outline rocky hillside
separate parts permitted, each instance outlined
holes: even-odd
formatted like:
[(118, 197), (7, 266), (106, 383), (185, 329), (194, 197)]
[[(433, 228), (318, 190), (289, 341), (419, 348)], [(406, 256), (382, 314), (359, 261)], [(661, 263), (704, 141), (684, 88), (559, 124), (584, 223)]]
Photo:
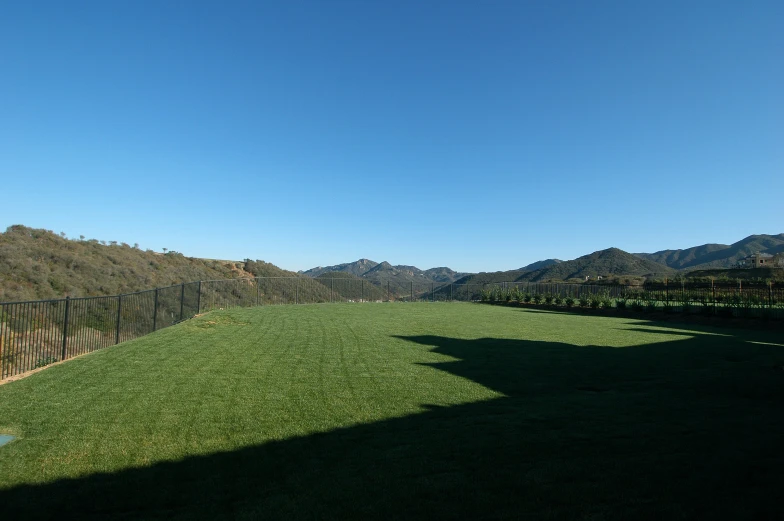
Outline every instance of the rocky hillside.
[(378, 263), (368, 259), (361, 259), (354, 262), (324, 267), (319, 266), (300, 273), (307, 276), (315, 278), (327, 273), (333, 274), (336, 273), (347, 273), (355, 276), (360, 277), (369, 270), (378, 265)]

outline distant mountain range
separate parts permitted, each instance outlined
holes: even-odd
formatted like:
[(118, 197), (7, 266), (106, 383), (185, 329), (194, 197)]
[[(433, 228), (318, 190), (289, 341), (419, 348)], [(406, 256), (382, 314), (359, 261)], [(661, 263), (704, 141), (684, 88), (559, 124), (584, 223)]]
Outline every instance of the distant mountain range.
[(573, 260), (558, 263), (523, 274), (518, 280), (536, 282), (546, 280), (562, 280), (604, 277), (612, 275), (647, 276), (663, 276), (674, 273), (675, 270), (663, 264), (633, 255), (617, 248), (610, 248), (588, 254)]
[(383, 285), (389, 282), (401, 285), (413, 282), (418, 283), (451, 283), (467, 274), (459, 273), (446, 267), (439, 267), (422, 270), (414, 266), (400, 265), (394, 266), (385, 261), (380, 263), (367, 259), (360, 259), (354, 262), (324, 267), (317, 267), (300, 273), (313, 278), (322, 277), (332, 273), (347, 273), (379, 285)]
[[(474, 274), (460, 273), (444, 266), (423, 270), (416, 267), (362, 259), (354, 262), (315, 268), (296, 274), (260, 260), (222, 261), (185, 257), (177, 252), (159, 253), (126, 245), (94, 240), (69, 240), (50, 231), (15, 225), (0, 234), (0, 301), (58, 298), (64, 296), (92, 296), (125, 293), (188, 281), (229, 278), (307, 276), (319, 279), (324, 284), (312, 288), (327, 302), (335, 292), (348, 299), (361, 298), (379, 300), (379, 293), (359, 280), (387, 287), (387, 292), (406, 294), (416, 287), (425, 292), (433, 285), (453, 283), (480, 283), (522, 281), (582, 281), (599, 277), (627, 279), (663, 278), (685, 272), (729, 269), (750, 254), (760, 252), (775, 254), (784, 252), (784, 233), (776, 235), (752, 235), (730, 245), (711, 243), (684, 249), (663, 250), (655, 253), (629, 253), (613, 247), (567, 261), (552, 258), (533, 263), (516, 270)], [(752, 274), (747, 270), (739, 270), (730, 277), (748, 276), (779, 278), (780, 269), (770, 274)], [(720, 276), (728, 274), (712, 272), (698, 276)], [(346, 279), (338, 284), (326, 279)]]
[(532, 270), (524, 268), (517, 270), (475, 274), (469, 275), (457, 281), (458, 284), (469, 283), (488, 283), (513, 281), (538, 282), (554, 280), (562, 280), (583, 281), (587, 277), (595, 279), (600, 276), (605, 277), (615, 275), (638, 276), (664, 276), (675, 273), (674, 269), (656, 262), (641, 258), (616, 248), (611, 248), (586, 255), (573, 260), (552, 262), (556, 259), (534, 263), (528, 266), (544, 265), (544, 267)]
[(359, 277), (371, 269), (377, 266), (380, 263), (367, 259), (360, 259), (354, 262), (346, 263), (337, 265), (324, 267), (319, 266), (299, 273), (311, 277), (316, 278), (326, 273), (334, 272), (347, 273)]
[(654, 253), (630, 253), (614, 248), (597, 251), (573, 260), (548, 259), (535, 262), (516, 270), (473, 274), (456, 272), (446, 267), (421, 270), (413, 266), (392, 266), (387, 262), (377, 263), (368, 259), (332, 266), (314, 268), (302, 273), (315, 278), (330, 273), (349, 273), (377, 284), (384, 284), (388, 281), (401, 284), (412, 282), (459, 283), (484, 283), (516, 281), (539, 282), (553, 280), (583, 281), (587, 278), (622, 276), (643, 278), (675, 276), (680, 271), (732, 268), (743, 258), (753, 253), (762, 252), (773, 254), (784, 252), (784, 234), (772, 235), (753, 235), (731, 245), (707, 244), (686, 249), (665, 250)]
[(715, 244), (707, 244), (685, 249), (665, 250), (654, 253), (635, 253), (638, 257), (666, 265), (674, 269), (695, 270), (730, 268), (736, 265), (738, 261), (751, 254), (761, 252), (772, 254), (784, 252), (784, 233), (776, 235), (752, 235), (731, 245)]

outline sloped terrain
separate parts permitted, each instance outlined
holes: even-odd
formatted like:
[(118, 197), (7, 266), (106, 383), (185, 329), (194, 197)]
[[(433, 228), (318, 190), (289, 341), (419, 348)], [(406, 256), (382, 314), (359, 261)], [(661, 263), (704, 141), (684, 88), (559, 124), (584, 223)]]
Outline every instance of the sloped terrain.
[(734, 268), (740, 260), (751, 254), (761, 252), (772, 254), (784, 252), (784, 233), (776, 235), (768, 235), (762, 234), (749, 236), (731, 245), (715, 244), (707, 244), (690, 248), (677, 250), (665, 250), (654, 253), (638, 253), (633, 255), (652, 261), (665, 264), (671, 268), (695, 270), (718, 269)]
[(245, 261), (241, 262), (210, 260), (186, 257), (176, 252), (163, 254), (139, 249), (126, 244), (105, 245), (96, 240), (69, 240), (47, 230), (29, 228), (22, 226), (12, 226), (0, 235), (0, 302), (59, 298), (67, 296), (73, 297), (115, 295), (192, 281), (203, 280), (279, 276), (296, 276), (296, 274), (262, 261)]
[(587, 277), (622, 275), (642, 275), (661, 276), (674, 273), (673, 269), (661, 264), (645, 259), (640, 258), (617, 248), (611, 248), (586, 255), (573, 260), (559, 263), (536, 271), (524, 273), (518, 280), (535, 282), (547, 280), (557, 280), (580, 279)]

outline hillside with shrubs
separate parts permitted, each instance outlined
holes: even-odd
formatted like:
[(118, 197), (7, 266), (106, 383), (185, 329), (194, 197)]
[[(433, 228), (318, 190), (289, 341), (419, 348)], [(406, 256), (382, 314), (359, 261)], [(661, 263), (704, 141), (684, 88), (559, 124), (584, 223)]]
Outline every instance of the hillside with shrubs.
[(113, 295), (138, 291), (185, 282), (201, 280), (281, 276), (296, 276), (297, 274), (262, 261), (229, 261), (211, 260), (188, 257), (174, 251), (159, 253), (123, 243), (109, 242), (82, 238), (74, 240), (47, 230), (15, 225), (0, 234), (0, 302), (62, 298), (66, 296), (76, 297)]

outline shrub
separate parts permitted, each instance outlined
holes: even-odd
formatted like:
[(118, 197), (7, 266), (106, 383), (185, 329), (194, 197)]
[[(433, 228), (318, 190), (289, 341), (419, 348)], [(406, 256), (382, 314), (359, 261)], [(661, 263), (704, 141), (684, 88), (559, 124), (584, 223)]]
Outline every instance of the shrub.
[(723, 318), (732, 318), (733, 316), (733, 308), (731, 307), (725, 306), (718, 309), (718, 315)]
[(575, 303), (575, 299), (573, 297), (569, 296), (564, 299), (565, 304), (567, 308), (571, 308), (573, 307)]
[(548, 294), (544, 296), (544, 301), (547, 306), (552, 305), (554, 298), (554, 296), (550, 294)]
[(533, 295), (533, 299), (534, 303), (538, 305), (542, 303), (543, 297), (541, 294), (537, 293)]
[(588, 307), (590, 302), (588, 297), (586, 296), (580, 296), (578, 300), (579, 302), (579, 307), (584, 308)]
[(35, 368), (45, 367), (46, 366), (53, 363), (57, 362), (59, 360), (55, 357), (51, 356), (41, 358), (37, 359), (36, 363), (35, 364)]
[(624, 298), (619, 298), (616, 302), (616, 307), (619, 309), (626, 309), (627, 304), (627, 300)]
[(750, 316), (752, 307), (755, 307), (754, 295), (745, 297), (745, 298), (741, 297), (739, 307), (741, 311), (741, 316)]
[(560, 306), (563, 303), (564, 299), (560, 294), (554, 297), (554, 302), (556, 306)]

